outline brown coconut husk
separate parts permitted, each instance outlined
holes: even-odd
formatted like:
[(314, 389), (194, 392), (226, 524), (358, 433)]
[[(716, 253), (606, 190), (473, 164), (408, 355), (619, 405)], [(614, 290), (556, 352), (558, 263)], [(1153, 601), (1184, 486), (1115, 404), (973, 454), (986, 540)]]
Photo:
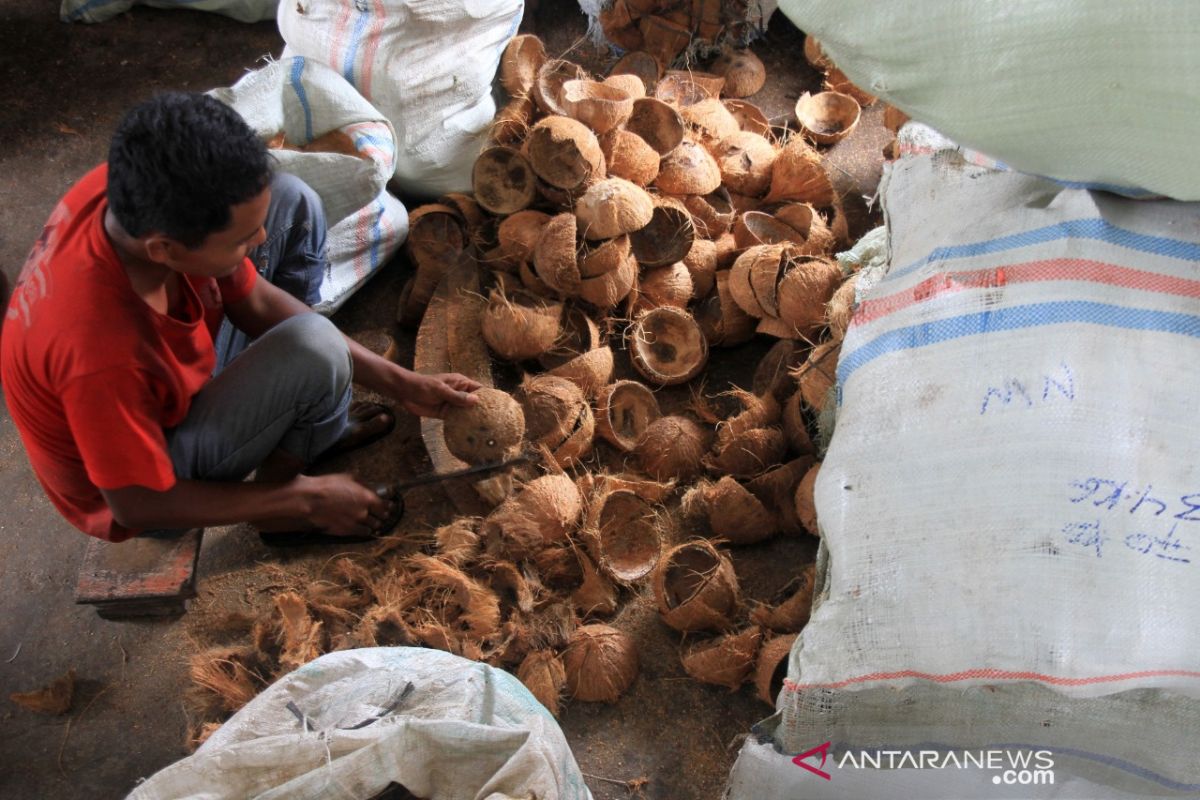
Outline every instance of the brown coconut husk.
[(756, 497), (775, 515), (779, 529), (785, 533), (798, 535), (805, 531), (796, 513), (795, 504), (795, 488), (807, 470), (816, 461), (812, 454), (806, 454), (773, 468), (746, 483), (745, 487)]
[(834, 202), (835, 196), (832, 184), (822, 164), (820, 155), (799, 136), (793, 136), (781, 149), (772, 167), (771, 187), (764, 200), (769, 203), (789, 201), (807, 202), (817, 206), (825, 206)]
[(759, 321), (755, 329), (757, 333), (782, 339), (791, 339), (801, 334), (789, 323), (776, 317), (765, 317)]
[(659, 100), (647, 97), (635, 100), (632, 113), (625, 125), (625, 129), (637, 135), (662, 157), (673, 151), (682, 142), (685, 131), (685, 125), (678, 111), (669, 105)]
[(689, 28), (658, 16), (646, 16), (638, 20), (638, 28), (641, 34), (642, 42), (641, 48), (651, 55), (660, 63), (670, 65), (687, 47), (691, 39), (691, 32)]
[(831, 341), (816, 345), (805, 362), (795, 373), (800, 385), (800, 390), (805, 404), (819, 413), (823, 407), (829, 392), (836, 382), (837, 361), (840, 354), (841, 341)]
[(770, 186), (773, 164), (778, 152), (773, 144), (760, 135), (739, 130), (722, 139), (714, 153), (724, 184), (733, 192), (753, 196), (764, 195)]
[(571, 80), (584, 80), (588, 78), (586, 71), (573, 62), (560, 59), (549, 59), (542, 64), (533, 83), (530, 93), (538, 107), (545, 114), (567, 117), (562, 97), (564, 84)]
[(589, 624), (576, 629), (563, 656), (568, 690), (573, 698), (581, 701), (613, 703), (631, 686), (638, 673), (638, 659), (635, 645), (628, 635), (615, 628), (600, 624)]
[(662, 306), (672, 306), (685, 310), (693, 296), (695, 287), (689, 270), (681, 261), (671, 265), (645, 270), (638, 284), (638, 298), (635, 307), (635, 314)]
[(790, 226), (776, 219), (773, 215), (760, 211), (750, 211), (741, 215), (733, 229), (735, 240), (740, 248), (747, 248), (763, 245), (791, 243), (799, 246), (805, 243), (804, 236)]
[(711, 98), (681, 108), (680, 114), (695, 140), (715, 155), (715, 149), (720, 142), (732, 135), (740, 132), (740, 127), (737, 121), (719, 99)]
[(473, 195), (459, 192), (449, 192), (438, 198), (437, 203), (453, 208), (461, 218), (464, 229), (467, 233), (470, 241), (474, 243), (479, 235), (479, 229), (484, 227), (491, 221), (488, 215)]
[[(10, 693), (9, 700), (27, 710), (48, 715), (63, 715), (69, 710), (74, 696), (76, 672), (72, 669), (42, 688), (27, 692), (18, 692)], [(250, 697), (238, 703), (238, 708), (254, 696), (252, 691)], [(193, 674), (193, 681), (197, 680)]]
[[(455, 624), (474, 638), (481, 639), (495, 635), (499, 631), (501, 617), (499, 599), (492, 590), (452, 565), (434, 557), (419, 554), (411, 557), (408, 562), (418, 585), (425, 589), (450, 590), (442, 595), (442, 602), (456, 606), (458, 614)], [(421, 633), (413, 631), (420, 639)]]
[(495, 147), (484, 150), (476, 160), (473, 170), (473, 189), (478, 202), (491, 213), (501, 215), (512, 214), (525, 208), (533, 202), (536, 194), (536, 183), (533, 170), (529, 162), (519, 151), (506, 147)]
[(622, 89), (605, 83), (587, 80), (569, 80), (562, 85), (562, 104), (568, 115), (588, 126), (597, 134), (603, 134), (623, 124), (632, 113), (634, 98)]
[(546, 50), (543, 42), (535, 35), (525, 34), (513, 37), (505, 48), (499, 67), (500, 82), (508, 93), (512, 96), (528, 95), (532, 89), (541, 68), (546, 61)]
[(520, 143), (527, 133), (534, 117), (534, 103), (529, 97), (521, 96), (512, 99), (501, 108), (494, 119), (488, 137), (497, 144), (504, 145), (514, 145)]
[(531, 261), (521, 263), (518, 269), (518, 273), (521, 285), (532, 295), (546, 299), (555, 299), (558, 294), (549, 288), (537, 275)]
[(803, 237), (803, 243), (798, 252), (802, 255), (819, 255), (831, 252), (836, 248), (836, 239), (823, 218), (811, 205), (802, 203), (789, 203), (775, 208), (773, 212), (777, 220), (789, 226)]
[(585, 280), (603, 275), (616, 270), (631, 255), (630, 242), (628, 235), (621, 235), (593, 245), (586, 243), (578, 256), (578, 263), (581, 277)]
[(882, 120), (883, 125), (894, 134), (898, 133), (899, 129), (911, 119), (905, 112), (891, 105), (885, 105)]
[(622, 0), (616, 0), (600, 9), (598, 20), (606, 39), (618, 47), (629, 50), (636, 50), (642, 47), (644, 43), (642, 34), (637, 24), (638, 14), (630, 7), (633, 3)]
[(657, 563), (661, 552), (661, 541), (658, 528), (658, 518), (652, 505), (634, 492), (626, 490), (611, 490), (606, 486), (591, 497), (584, 532), (584, 538), (597, 564), (608, 576), (625, 585), (629, 585), (650, 573)]
[(538, 357), (539, 362), (545, 369), (552, 369), (567, 363), (577, 357), (601, 346), (604, 342), (597, 324), (581, 307), (573, 304), (567, 308), (558, 340)]
[(650, 94), (662, 74), (662, 64), (652, 55), (643, 51), (634, 50), (627, 53), (615, 63), (610, 72), (610, 76), (627, 74), (636, 76), (642, 81), (645, 93)]
[(417, 639), (400, 610), (393, 606), (373, 606), (361, 619), (353, 635), (354, 639), (366, 647), (410, 646), (416, 643)]
[(791, 451), (801, 455), (813, 453), (815, 449), (808, 433), (801, 408), (802, 394), (797, 387), (796, 391), (788, 398), (783, 407), (783, 426)]
[(528, 558), (543, 548), (564, 542), (576, 525), (582, 512), (582, 497), (572, 481), (564, 475), (549, 474), (531, 480), (484, 519), (481, 531), (491, 550), (519, 559)]
[(631, 101), (646, 96), (646, 88), (641, 78), (632, 74), (613, 74), (602, 80), (603, 84), (619, 90), (625, 94)]
[(644, 471), (659, 481), (675, 479), (685, 481), (700, 475), (703, 465), (703, 458), (712, 438), (710, 432), (687, 417), (671, 415), (659, 418), (647, 425), (634, 450)]
[(542, 583), (551, 590), (564, 591), (578, 585), (583, 577), (573, 543), (569, 542), (565, 544), (545, 547), (535, 553), (532, 559), (532, 563)]
[(647, 502), (661, 505), (672, 494), (675, 485), (674, 481), (661, 482), (627, 474), (613, 475), (605, 473), (588, 473), (579, 478), (578, 484), (581, 491), (588, 495), (600, 491), (630, 491)]
[(456, 263), (458, 255), (467, 247), (468, 238), (462, 217), (455, 208), (440, 204), (427, 204), (417, 208), (409, 215), (409, 235), (404, 242), (404, 251), (418, 270), (414, 280), (414, 301), (426, 305), (443, 273)]
[(577, 562), (582, 573), (582, 583), (571, 593), (571, 600), (581, 617), (598, 616), (608, 616), (616, 611), (618, 603), (617, 589), (596, 567), (588, 556), (582, 552), (577, 552)]
[(790, 373), (802, 364), (807, 357), (809, 347), (804, 341), (790, 340), (781, 340), (772, 347), (759, 363), (752, 380), (752, 392), (756, 395), (771, 394), (781, 405), (798, 386)]
[(690, 250), (695, 237), (691, 214), (678, 201), (660, 197), (654, 209), (649, 223), (630, 235), (632, 251), (638, 262), (643, 268), (649, 268), (668, 265), (682, 260)]
[(716, 246), (713, 242), (703, 239), (696, 239), (682, 263), (688, 271), (691, 278), (693, 287), (692, 298), (697, 299), (704, 297), (710, 293), (715, 286), (715, 279), (717, 267)]
[(730, 202), (734, 209), (736, 214), (741, 215), (747, 213), (761, 210), (765, 204), (763, 199), (747, 195), (736, 193), (730, 193)]
[(800, 333), (812, 334), (825, 325), (827, 306), (842, 281), (841, 268), (833, 260), (820, 257), (803, 257), (791, 260), (778, 284), (779, 317)]
[(558, 717), (560, 710), (560, 700), (566, 685), (566, 674), (561, 658), (552, 650), (539, 650), (531, 653), (523, 660), (517, 671), (517, 677), (535, 697), (553, 716)]
[(518, 289), (507, 296), (493, 289), (480, 320), (481, 334), (488, 347), (501, 358), (510, 361), (518, 361), (536, 357), (554, 345), (560, 334), (560, 322), (563, 312), (563, 305)]
[(826, 318), (830, 331), (831, 336), (836, 340), (841, 340), (845, 335), (849, 326), (856, 303), (856, 290), (858, 274), (854, 274), (842, 283), (834, 293), (827, 305)]
[(761, 646), (755, 670), (754, 680), (757, 697), (774, 708), (778, 694), (782, 689), (787, 674), (789, 658), (792, 646), (798, 636), (794, 634), (787, 634), (770, 639)]
[(500, 221), (497, 230), (498, 247), (491, 259), (483, 263), (490, 268), (509, 271), (516, 271), (521, 263), (531, 259), (537, 243), (551, 217), (543, 212), (534, 210), (522, 210)]
[(728, 270), (719, 270), (716, 275), (716, 289), (700, 303), (696, 310), (696, 318), (710, 346), (734, 346), (750, 340), (755, 334), (755, 320), (741, 309), (734, 299), (728, 287), (730, 274)]
[(617, 268), (593, 278), (586, 278), (581, 282), (579, 297), (602, 311), (611, 310), (631, 293), (637, 281), (638, 265), (631, 253), (618, 260)]
[(697, 481), (682, 495), (679, 508), (679, 518), (682, 526), (696, 533), (707, 535), (711, 533), (708, 527), (708, 505), (707, 496), (713, 482), (701, 479)]
[[(737, 247), (736, 241), (731, 230), (713, 240), (717, 247), (717, 257), (718, 271), (729, 271), (743, 251)], [(741, 213), (735, 210), (735, 217)]]
[(446, 445), (451, 454), (469, 464), (479, 464), (504, 460), (519, 450), (524, 434), (524, 415), (520, 405), (511, 395), (501, 390), (484, 387), (474, 391), (475, 405), (465, 407), (452, 407), (446, 412), (443, 422), (443, 429)]
[(817, 462), (809, 469), (796, 487), (795, 496), (795, 507), (797, 516), (806, 531), (814, 536), (821, 537), (815, 505), (815, 482), (818, 476), (821, 463)]
[(659, 81), (655, 88), (655, 98), (680, 108), (694, 105), (708, 99), (718, 99), (725, 83), (724, 77), (710, 73), (688, 70), (668, 70)]
[(705, 496), (705, 506), (710, 529), (714, 535), (724, 538), (733, 544), (751, 544), (770, 538), (778, 531), (775, 515), (756, 497), (731, 476), (727, 475), (708, 487)]
[(741, 478), (751, 478), (781, 463), (786, 452), (787, 442), (782, 430), (775, 428), (756, 428), (727, 436), (724, 442), (706, 462), (709, 469), (716, 474), (730, 475)]
[(648, 380), (659, 385), (676, 385), (687, 382), (700, 373), (708, 361), (708, 343), (698, 324), (687, 311), (669, 306), (663, 306), (644, 313), (636, 319), (627, 332), (627, 345), (635, 369)]
[(775, 425), (781, 418), (781, 408), (774, 396), (768, 393), (760, 395), (735, 387), (729, 391), (717, 397), (730, 410), (718, 421), (716, 441), (718, 448), (722, 448), (734, 438), (754, 429)]
[(585, 238), (592, 240), (608, 239), (640, 230), (650, 223), (654, 210), (654, 203), (649, 194), (639, 186), (623, 178), (606, 178), (591, 185), (578, 200), (575, 211), (580, 231)]
[(648, 426), (662, 416), (657, 400), (649, 389), (638, 381), (622, 380), (606, 386), (598, 393), (596, 409), (597, 433), (623, 452), (632, 452)]
[(749, 50), (725, 50), (710, 67), (712, 73), (725, 77), (722, 93), (726, 97), (741, 98), (753, 95), (762, 89), (766, 81), (766, 71), (762, 61)]
[(751, 246), (739, 257), (730, 271), (729, 288), (731, 295), (744, 312), (756, 318), (777, 316), (778, 310), (776, 289), (779, 278), (790, 251), (785, 244)]
[(834, 202), (827, 208), (825, 212), (828, 225), (835, 238), (837, 249), (848, 249), (852, 243), (849, 236), (849, 224), (841, 201), (835, 198)]
[(815, 143), (829, 145), (840, 141), (850, 134), (858, 124), (861, 113), (861, 108), (856, 100), (851, 96), (837, 92), (827, 91), (813, 95), (807, 92), (801, 95), (795, 106), (795, 114), (802, 131)]
[(436, 529), (434, 535), (438, 556), (449, 563), (459, 567), (472, 561), (479, 555), (481, 542), (478, 530), (481, 522), (481, 518), (459, 517), (450, 523)]
[(603, 178), (605, 174), (604, 156), (594, 133), (582, 123), (565, 116), (547, 116), (534, 125), (525, 142), (524, 149), (534, 171), (540, 179), (551, 186), (567, 190), (573, 189), (591, 180)]
[(558, 465), (564, 468), (576, 462), (590, 452), (594, 430), (594, 417), (583, 391), (575, 384), (565, 378), (549, 375), (527, 377), (516, 396), (525, 411), (527, 436), (530, 442), (547, 447)]
[(638, 135), (622, 128), (609, 131), (599, 139), (609, 175), (625, 179), (640, 186), (646, 186), (653, 182), (658, 175), (660, 155)]
[(773, 131), (769, 120), (761, 109), (756, 105), (748, 101), (737, 99), (727, 99), (722, 101), (738, 123), (741, 130), (757, 134), (766, 137)]
[(751, 620), (756, 624), (779, 633), (799, 633), (807, 623), (811, 614), (815, 579), (815, 564), (809, 564), (778, 593), (773, 604), (760, 604), (751, 614)]
[(817, 38), (811, 35), (806, 35), (803, 47), (804, 56), (810, 65), (820, 72), (827, 72), (833, 65), (832, 61), (826, 56)]
[[(267, 684), (267, 680), (259, 673), (256, 655), (252, 647), (223, 647), (210, 649), (191, 656), (189, 663), (189, 678), (198, 691), (192, 697), (220, 712), (233, 713), (252, 700)], [(46, 689), (56, 689), (55, 694), (46, 701), (47, 710), (39, 713), (64, 714), (69, 708), (74, 686), (74, 675), (72, 670)], [(70, 693), (63, 692), (69, 687)]]
[(730, 630), (738, 604), (739, 593), (736, 575), (730, 560), (707, 541), (695, 540), (673, 547), (663, 555), (654, 571), (652, 583), (660, 617), (669, 626), (683, 632), (706, 630)]
[(581, 277), (577, 260), (576, 240), (577, 224), (574, 214), (564, 213), (555, 216), (547, 223), (534, 251), (533, 264), (539, 280), (554, 293), (564, 296), (576, 296), (580, 290)]
[(694, 645), (682, 654), (681, 659), (685, 671), (697, 681), (725, 687), (735, 692), (749, 677), (755, 666), (762, 635), (758, 628), (749, 628), (739, 633), (726, 635)]
[(688, 195), (682, 198), (683, 204), (692, 215), (694, 225), (698, 236), (707, 239), (715, 239), (731, 229), (736, 217), (728, 191), (722, 186), (715, 191), (706, 195)]
[(275, 596), (275, 605), (280, 617), (283, 634), (280, 664), (285, 671), (291, 671), (313, 660), (325, 652), (327, 643), (323, 624), (315, 620), (309, 613), (306, 601), (296, 592), (284, 592)]
[(486, 564), (489, 584), (494, 591), (503, 595), (509, 605), (514, 606), (523, 613), (528, 614), (532, 612), (537, 602), (537, 587), (513, 562), (498, 560)]
[(588, 398), (595, 397), (600, 390), (611, 382), (614, 368), (614, 354), (609, 346), (601, 346), (582, 354), (548, 371), (549, 375), (565, 378), (576, 384)]
[(835, 92), (847, 95), (854, 99), (862, 108), (874, 103), (878, 97), (865, 91), (856, 85), (836, 66), (831, 66), (822, 87), (827, 91)]
[(679, 145), (662, 159), (658, 176), (653, 184), (665, 193), (674, 195), (707, 194), (714, 191), (721, 186), (722, 180), (720, 170), (714, 159), (702, 145), (693, 139), (684, 138)]

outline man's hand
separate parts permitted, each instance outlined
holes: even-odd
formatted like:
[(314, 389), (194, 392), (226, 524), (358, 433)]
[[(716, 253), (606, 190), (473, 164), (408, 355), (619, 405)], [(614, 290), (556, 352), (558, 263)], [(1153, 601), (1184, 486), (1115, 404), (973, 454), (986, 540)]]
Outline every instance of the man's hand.
[(387, 497), (381, 497), (347, 473), (315, 476), (297, 476), (296, 482), (307, 502), (308, 511), (306, 518), (315, 528), (339, 536), (364, 536), (378, 533), (384, 522), (394, 511), (394, 499)]
[(401, 392), (396, 398), (406, 410), (418, 416), (442, 418), (450, 407), (469, 407), (478, 401), (471, 393), (480, 388), (481, 384), (457, 373), (430, 375), (408, 372), (408, 378)]

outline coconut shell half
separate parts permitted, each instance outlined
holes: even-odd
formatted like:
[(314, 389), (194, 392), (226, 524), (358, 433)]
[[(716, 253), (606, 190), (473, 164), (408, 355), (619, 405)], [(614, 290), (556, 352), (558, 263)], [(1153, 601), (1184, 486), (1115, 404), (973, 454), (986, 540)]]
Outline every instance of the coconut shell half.
[(621, 584), (629, 585), (649, 574), (657, 564), (661, 551), (658, 519), (653, 506), (633, 491), (604, 489), (591, 496), (584, 536), (599, 568)]
[(577, 220), (573, 213), (562, 213), (551, 218), (544, 228), (534, 252), (533, 261), (538, 279), (552, 291), (564, 296), (575, 296), (579, 293), (582, 277), (579, 271), (576, 248)]
[(722, 183), (720, 168), (706, 149), (694, 139), (685, 138), (662, 159), (658, 176), (653, 184), (666, 194), (676, 195), (707, 194), (716, 190)]
[(806, 531), (814, 536), (820, 537), (820, 532), (815, 504), (815, 485), (821, 465), (819, 461), (809, 469), (797, 486), (795, 494), (795, 506), (797, 516)]
[(566, 687), (566, 671), (561, 659), (553, 650), (539, 650), (530, 653), (522, 662), (517, 671), (517, 677), (543, 706), (555, 717), (559, 716), (561, 695)]
[(569, 190), (579, 187), (588, 181), (604, 177), (605, 171), (604, 157), (595, 134), (581, 122), (564, 116), (550, 116), (542, 119), (532, 128), (525, 143), (525, 151), (534, 171), (538, 177), (553, 187)]
[(479, 204), (493, 214), (504, 215), (512, 214), (529, 206), (536, 196), (536, 181), (532, 167), (527, 159), (518, 151), (504, 146), (486, 149), (477, 159), (473, 169), (473, 190)]
[(710, 68), (713, 73), (725, 77), (722, 93), (726, 97), (741, 98), (753, 95), (762, 89), (766, 81), (766, 72), (764, 64), (758, 57), (748, 50), (727, 50), (716, 59)]
[(616, 129), (610, 131), (600, 138), (600, 144), (606, 160), (607, 170), (610, 175), (625, 179), (640, 186), (647, 186), (657, 178), (659, 169), (660, 155), (636, 133), (623, 129)]
[(506, 392), (484, 387), (473, 393), (477, 403), (467, 407), (452, 406), (445, 414), (443, 428), (446, 445), (451, 454), (469, 464), (477, 464), (500, 461), (515, 453), (524, 438), (524, 416), (520, 404)]
[(587, 73), (578, 65), (569, 61), (558, 59), (551, 59), (543, 62), (533, 83), (531, 94), (537, 105), (545, 114), (567, 116), (563, 102), (563, 85), (569, 80), (584, 80), (588, 78)]
[(728, 474), (707, 488), (705, 495), (705, 504), (707, 508), (707, 517), (712, 533), (734, 544), (752, 544), (769, 538), (777, 532), (778, 526), (774, 515), (751, 493)]
[(793, 136), (780, 151), (773, 164), (770, 189), (765, 199), (768, 203), (789, 201), (808, 202), (818, 207), (833, 204), (835, 197), (832, 184), (822, 164), (820, 155), (799, 136)]
[(692, 677), (701, 682), (725, 687), (732, 691), (737, 690), (749, 677), (754, 669), (762, 635), (758, 628), (750, 628), (742, 632), (726, 635), (694, 645), (684, 652), (681, 659), (685, 671)]
[(711, 440), (711, 434), (703, 427), (686, 417), (672, 415), (659, 418), (647, 425), (635, 447), (635, 451), (644, 470), (658, 481), (688, 480), (700, 474), (703, 464), (703, 458)]
[(820, 92), (815, 95), (805, 92), (798, 100), (795, 107), (795, 113), (802, 131), (817, 144), (834, 144), (849, 135), (857, 125), (861, 114), (859, 103), (851, 96), (837, 92)]
[(756, 696), (774, 708), (778, 694), (782, 690), (787, 673), (790, 653), (797, 636), (796, 634), (787, 634), (770, 639), (761, 646), (754, 674)]
[(813, 601), (815, 574), (815, 564), (809, 564), (800, 574), (793, 579), (779, 592), (772, 605), (760, 605), (751, 614), (752, 621), (761, 626), (780, 633), (799, 633), (809, 620)]
[(714, 152), (724, 184), (730, 191), (751, 196), (760, 196), (766, 193), (770, 186), (774, 161), (777, 155), (776, 147), (765, 138), (757, 134), (739, 130), (721, 139)]
[(613, 627), (600, 624), (582, 625), (575, 630), (563, 655), (563, 661), (567, 677), (567, 688), (573, 698), (587, 702), (600, 702), (613, 703), (631, 686), (638, 673), (637, 648), (628, 635)]
[(499, 71), (500, 80), (505, 89), (513, 97), (529, 94), (541, 68), (547, 59), (544, 43), (536, 36), (527, 34), (513, 37), (506, 47), (502, 56)]
[(698, 236), (707, 239), (714, 239), (731, 230), (736, 217), (728, 191), (723, 186), (706, 195), (688, 195), (683, 198), (684, 205), (692, 215), (695, 229)]
[(600, 391), (597, 399), (596, 416), (597, 433), (623, 452), (632, 452), (648, 426), (663, 415), (653, 393), (643, 384), (637, 381), (621, 380), (607, 386)]
[(655, 205), (649, 194), (639, 186), (622, 178), (608, 178), (593, 183), (578, 200), (575, 211), (581, 233), (586, 239), (594, 240), (608, 239), (641, 230), (652, 221)]
[(763, 111), (756, 105), (746, 100), (734, 99), (725, 99), (724, 103), (738, 123), (741, 130), (754, 133), (766, 137), (772, 130), (770, 122)]
[(830, 259), (814, 257), (791, 259), (777, 285), (778, 307), (778, 317), (798, 332), (811, 335), (826, 324), (827, 307), (842, 280), (842, 273), (839, 265)]
[(807, 360), (796, 372), (800, 385), (801, 394), (806, 405), (818, 412), (822, 409), (830, 391), (836, 382), (837, 363), (840, 353), (841, 342), (831, 341), (814, 347)]
[(664, 553), (653, 573), (653, 588), (661, 619), (671, 627), (684, 632), (707, 630), (729, 630), (740, 599), (737, 581), (731, 561), (707, 541), (697, 540), (678, 545)]
[(725, 84), (724, 76), (689, 70), (668, 70), (655, 86), (655, 98), (680, 108), (693, 105), (708, 99), (718, 99)]
[(563, 83), (561, 97), (563, 106), (569, 116), (585, 124), (598, 134), (603, 134), (617, 127), (626, 121), (632, 113), (633, 99), (628, 93), (617, 87), (599, 82), (587, 80), (570, 80)]
[(708, 459), (706, 466), (714, 473), (720, 475), (729, 475), (741, 478), (751, 478), (781, 463), (787, 447), (786, 439), (782, 431), (776, 428), (756, 428), (727, 436), (715, 455)]
[(661, 156), (665, 156), (677, 147), (683, 139), (685, 131), (684, 123), (678, 111), (662, 101), (652, 98), (641, 98), (634, 101), (632, 114), (625, 124), (625, 129), (637, 135)]
[(662, 74), (662, 65), (655, 57), (645, 52), (635, 50), (627, 53), (617, 61), (610, 72), (610, 76), (626, 74), (637, 76), (643, 83), (645, 93), (649, 94), (653, 89)]
[(630, 327), (627, 336), (628, 347), (635, 368), (647, 379), (659, 385), (677, 385), (692, 379), (704, 368), (708, 358), (708, 346), (706, 338), (695, 320), (687, 311), (669, 306), (663, 306), (642, 314)]

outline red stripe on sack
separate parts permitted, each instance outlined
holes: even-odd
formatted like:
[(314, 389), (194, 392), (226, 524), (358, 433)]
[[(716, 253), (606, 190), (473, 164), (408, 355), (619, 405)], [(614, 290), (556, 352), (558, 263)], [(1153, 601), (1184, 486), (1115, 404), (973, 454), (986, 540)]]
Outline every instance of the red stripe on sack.
[(1002, 286), (1008, 284), (1066, 280), (1088, 282), (1191, 298), (1200, 298), (1200, 282), (1086, 259), (1049, 259), (980, 270), (948, 273), (932, 276), (911, 288), (887, 297), (866, 301), (856, 309), (851, 321), (851, 326), (864, 324), (940, 295), (958, 291)]
[(337, 66), (342, 63), (344, 56), (343, 51), (346, 33), (349, 27), (351, 11), (354, 3), (344, 2), (339, 4), (340, 10), (337, 20), (334, 25), (334, 32), (331, 38), (330, 55), (327, 63), (336, 71), (340, 71)]
[(366, 37), (367, 41), (364, 49), (359, 86), (362, 95), (368, 99), (371, 98), (371, 83), (375, 58), (381, 38), (381, 32), (387, 20), (387, 13), (382, 0), (375, 0), (373, 5), (375, 12)]
[(990, 668), (979, 668), (946, 674), (938, 674), (907, 670), (892, 672), (881, 672), (830, 683), (797, 683), (785, 678), (784, 682), (785, 688), (794, 691), (813, 689), (836, 689), (860, 683), (903, 680), (915, 678), (940, 683), (950, 683), (967, 680), (1002, 680), (1035, 681), (1057, 686), (1084, 686), (1154, 677), (1183, 677), (1200, 679), (1200, 672), (1185, 670), (1151, 670), (1083, 678), (1074, 678), (1054, 676), (1033, 672), (1013, 671)]

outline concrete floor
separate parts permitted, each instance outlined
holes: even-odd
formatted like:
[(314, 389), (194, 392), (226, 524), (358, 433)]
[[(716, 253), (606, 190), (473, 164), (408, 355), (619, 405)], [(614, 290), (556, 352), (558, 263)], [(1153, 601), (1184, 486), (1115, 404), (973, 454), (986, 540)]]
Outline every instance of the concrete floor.
[[(204, 639), (204, 615), (222, 608), (259, 605), (268, 581), (257, 564), (291, 562), (267, 551), (244, 529), (209, 531), (201, 560), (202, 593), (192, 612), (181, 622), (107, 622), (72, 602), (73, 585), (84, 547), (84, 537), (59, 518), (32, 475), (6, 409), (0, 404), (0, 694), (0, 797), (122, 797), (137, 781), (186, 754), (187, 715), (183, 703), (187, 657)], [(230, 84), (264, 56), (279, 55), (283, 45), (273, 23), (247, 25), (209, 14), (141, 8), (98, 26), (60, 24), (53, 4), (31, 0), (8, 0), (0, 11), (0, 69), (7, 92), (0, 109), (0, 265), (11, 282), (56, 200), (77, 178), (105, 157), (108, 136), (123, 110), (159, 88), (205, 89)], [(574, 704), (561, 721), (585, 774), (622, 781), (647, 776), (646, 797), (680, 800), (716, 798), (736, 750), (728, 748), (734, 736), (770, 711), (746, 690), (736, 694), (698, 685), (683, 676), (676, 654), (679, 639), (665, 634), (647, 603), (634, 601), (623, 615), (642, 647), (643, 672), (631, 694), (611, 708)], [(799, 57), (801, 39), (781, 16), (762, 46), (772, 79), (767, 105), (773, 116), (783, 118), (801, 89), (815, 87), (817, 78)], [(368, 342), (386, 342), (403, 269), (397, 263), (374, 281), (335, 318), (344, 330)], [(813, 556), (812, 541), (791, 540), (739, 551), (738, 571), (758, 578), (745, 588), (751, 597), (768, 597)], [(877, 112), (840, 156), (838, 181), (865, 226), (860, 199), (878, 180), (880, 135)], [(427, 468), (416, 425), (406, 420), (389, 440), (352, 465), (368, 478), (398, 478)], [(6, 700), (10, 692), (36, 689), (72, 668), (78, 676), (76, 699), (67, 716), (47, 717), (29, 713)], [(558, 53), (577, 43), (585, 25), (570, 0), (555, 0), (525, 21)], [(444, 497), (431, 490), (409, 499), (412, 513), (432, 517), (449, 513)], [(620, 783), (588, 778), (598, 799), (631, 796)], [(603, 63), (607, 56), (580, 45), (571, 57)], [(411, 341), (399, 338), (400, 352), (411, 354)]]

